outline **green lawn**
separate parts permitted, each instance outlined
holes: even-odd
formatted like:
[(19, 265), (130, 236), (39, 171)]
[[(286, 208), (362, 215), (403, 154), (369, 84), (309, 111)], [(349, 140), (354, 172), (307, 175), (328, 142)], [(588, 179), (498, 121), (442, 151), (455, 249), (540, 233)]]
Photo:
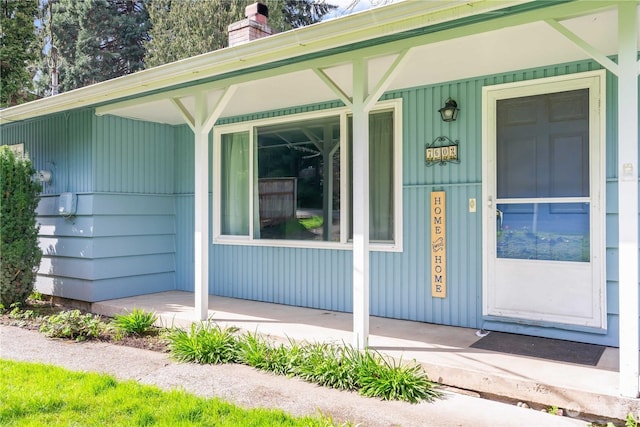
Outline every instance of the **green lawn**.
[(133, 381), (117, 381), (111, 376), (92, 373), (79, 373), (48, 365), (0, 360), (0, 425), (5, 426), (180, 426), (332, 426), (331, 422), (319, 417), (294, 418), (281, 411), (257, 409), (246, 410), (216, 399), (199, 398), (181, 391), (166, 392), (156, 387), (141, 385)]

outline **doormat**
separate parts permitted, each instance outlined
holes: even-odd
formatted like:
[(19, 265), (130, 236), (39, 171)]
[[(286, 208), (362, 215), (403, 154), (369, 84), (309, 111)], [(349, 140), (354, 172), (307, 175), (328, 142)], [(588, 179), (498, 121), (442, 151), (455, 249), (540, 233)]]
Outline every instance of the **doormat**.
[(605, 349), (604, 346), (538, 337), (496, 332), (493, 331), (470, 346), (472, 348), (480, 349), (539, 358), (585, 365), (596, 366)]

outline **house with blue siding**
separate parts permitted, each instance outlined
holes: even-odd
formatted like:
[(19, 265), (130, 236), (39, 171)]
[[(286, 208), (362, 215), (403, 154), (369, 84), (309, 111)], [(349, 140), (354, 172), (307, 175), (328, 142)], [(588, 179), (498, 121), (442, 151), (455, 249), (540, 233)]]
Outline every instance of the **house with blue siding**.
[(638, 2), (596, 1), (466, 0), (462, 1), (405, 1), (279, 34), (252, 31), (269, 26), (261, 8), (248, 9), (248, 19), (234, 26), (234, 46), (0, 111), (1, 143), (28, 154), (44, 180), (38, 216), (43, 257), (35, 287), (43, 293), (72, 300), (90, 302), (176, 290), (193, 292), (196, 318), (206, 318), (209, 294), (353, 313), (354, 344), (367, 346), (370, 315), (615, 346), (620, 347), (620, 391), (624, 396), (638, 397), (639, 335), (638, 248)]

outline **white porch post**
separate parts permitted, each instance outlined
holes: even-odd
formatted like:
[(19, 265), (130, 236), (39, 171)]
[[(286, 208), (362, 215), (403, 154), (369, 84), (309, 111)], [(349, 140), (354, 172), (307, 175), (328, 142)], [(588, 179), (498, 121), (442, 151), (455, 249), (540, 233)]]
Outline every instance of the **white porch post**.
[(354, 346), (360, 349), (368, 347), (370, 298), (369, 293), (370, 283), (369, 216), (369, 122), (365, 102), (368, 90), (367, 64), (363, 58), (353, 62), (353, 102), (352, 106), (353, 156), (352, 162), (353, 172), (352, 192), (353, 196), (353, 316)]
[(196, 96), (194, 128), (195, 144), (194, 195), (194, 274), (195, 314), (200, 321), (208, 319), (209, 247), (209, 199), (208, 172), (209, 150), (208, 135), (211, 128), (207, 128), (206, 123), (208, 106), (206, 96), (202, 93)]
[(618, 175), (619, 247), (619, 318), (620, 392), (622, 396), (637, 398), (639, 391), (639, 354), (638, 261), (638, 101), (637, 27), (636, 22), (637, 5), (635, 1), (618, 3), (618, 14), (619, 69), (618, 78)]

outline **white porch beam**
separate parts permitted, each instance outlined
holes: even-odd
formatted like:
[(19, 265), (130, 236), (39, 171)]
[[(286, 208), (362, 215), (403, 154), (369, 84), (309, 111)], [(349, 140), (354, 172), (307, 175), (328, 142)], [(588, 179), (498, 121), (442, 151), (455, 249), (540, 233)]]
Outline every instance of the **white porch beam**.
[(196, 131), (195, 124), (195, 120), (194, 118), (179, 98), (171, 98), (172, 104), (176, 107), (183, 117), (186, 123), (194, 132)]
[(194, 134), (195, 138), (194, 179), (194, 279), (195, 312), (197, 319), (205, 321), (208, 317), (209, 249), (209, 205), (208, 200), (209, 190), (208, 186), (209, 130), (204, 125), (207, 120), (207, 113), (208, 107), (205, 93), (196, 94), (195, 110), (195, 123)]
[(347, 95), (325, 72), (319, 68), (312, 68), (315, 74), (324, 82), (327, 87), (331, 89), (346, 106), (352, 106), (353, 102), (352, 98)]
[(224, 92), (214, 107), (212, 111), (209, 116), (206, 120), (203, 126), (209, 130), (211, 130), (218, 119), (221, 115), (227, 105), (236, 92), (238, 85), (230, 85)]
[(618, 61), (619, 65), (618, 82), (618, 173), (619, 273), (619, 348), (620, 363), (619, 382), (621, 395), (633, 398), (639, 397), (639, 325), (638, 256), (639, 250), (638, 239), (638, 82), (637, 47), (637, 2), (619, 2), (618, 7)]
[(378, 101), (380, 97), (388, 87), (401, 69), (401, 64), (405, 61), (408, 56), (408, 52), (412, 49), (408, 48), (400, 52), (394, 61), (380, 79), (374, 88), (365, 100), (365, 110), (370, 110)]
[(352, 158), (353, 172), (352, 192), (353, 196), (353, 336), (353, 344), (356, 348), (363, 349), (368, 346), (370, 305), (370, 262), (369, 237), (369, 118), (365, 103), (368, 91), (368, 66), (365, 59), (359, 59), (353, 62), (353, 103), (352, 110), (353, 154)]
[(209, 278), (209, 220), (210, 216), (209, 191), (209, 134), (215, 123), (222, 113), (235, 92), (236, 86), (227, 88), (220, 99), (211, 111), (208, 105), (207, 92), (196, 93), (195, 102), (194, 133), (195, 138), (194, 198), (194, 277), (195, 315), (200, 320), (206, 320), (208, 316)]
[(586, 53), (615, 75), (619, 74), (619, 66), (596, 48), (574, 33), (554, 19), (547, 19), (545, 22), (576, 45)]

